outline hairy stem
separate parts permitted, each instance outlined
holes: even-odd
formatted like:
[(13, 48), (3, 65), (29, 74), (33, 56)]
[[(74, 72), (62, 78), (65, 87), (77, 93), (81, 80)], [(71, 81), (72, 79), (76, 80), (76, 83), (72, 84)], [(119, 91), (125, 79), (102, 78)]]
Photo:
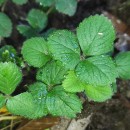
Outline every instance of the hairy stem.
[(49, 15), (51, 13), (55, 6), (54, 7), (54, 3), (48, 10), (46, 13), (46, 15)]

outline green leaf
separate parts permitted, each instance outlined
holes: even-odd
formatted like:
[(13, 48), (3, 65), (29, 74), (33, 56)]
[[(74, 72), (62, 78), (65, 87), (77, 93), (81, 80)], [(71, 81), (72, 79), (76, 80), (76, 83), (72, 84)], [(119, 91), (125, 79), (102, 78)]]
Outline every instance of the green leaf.
[(49, 52), (48, 54), (48, 49), (46, 41), (45, 42), (44, 38), (36, 37), (38, 38), (32, 38), (25, 41), (23, 46), (22, 49), (22, 53), (25, 60), (26, 61), (32, 66), (37, 67), (41, 67), (47, 63), (50, 59)]
[(83, 91), (86, 85), (85, 83), (82, 83), (76, 75), (74, 71), (69, 71), (67, 77), (66, 75), (66, 79), (62, 82), (64, 83), (62, 84), (64, 89), (69, 92), (79, 92)]
[(7, 110), (11, 113), (15, 115), (19, 115), (27, 118), (32, 119), (34, 118), (35, 110), (35, 105), (33, 101), (33, 98), (31, 94), (27, 92), (23, 93), (22, 93), (16, 96), (12, 97), (8, 99), (6, 104)]
[(27, 0), (12, 0), (15, 4), (22, 5), (27, 3), (29, 1)]
[(22, 74), (18, 67), (13, 63), (9, 62), (8, 63), (6, 62), (4, 63), (0, 63), (0, 91), (6, 94), (11, 94), (16, 88), (21, 81), (22, 77)]
[(115, 39), (115, 31), (110, 20), (109, 20), (105, 17), (102, 15), (94, 15), (96, 16), (91, 16), (80, 23), (79, 27), (77, 29), (77, 34), (80, 45), (84, 54), (88, 56), (93, 55), (98, 55), (107, 53), (113, 50), (113, 43)]
[(46, 105), (46, 96), (47, 94), (46, 85), (40, 82), (37, 82), (29, 86), (29, 92), (32, 94), (34, 102), (36, 106), (35, 113), (35, 117), (39, 118), (40, 117), (46, 116), (48, 113), (48, 111)]
[(77, 40), (76, 36), (71, 32), (66, 30), (58, 30), (60, 31), (55, 31), (48, 39), (48, 43), (49, 49), (51, 52), (54, 58), (55, 59), (61, 61), (67, 68), (71, 69), (75, 68), (75, 67), (79, 61), (80, 59), (80, 50)]
[(94, 86), (89, 85), (85, 88), (85, 92), (87, 96), (90, 100), (92, 100), (96, 102), (103, 102), (111, 98), (113, 94), (113, 91), (111, 87), (109, 86), (98, 86), (94, 87)]
[(38, 30), (36, 30), (33, 28), (27, 25), (19, 25), (18, 24), (17, 29), (19, 32), (19, 33), (28, 38), (34, 37), (39, 35), (37, 34), (39, 33)]
[(47, 22), (48, 20), (47, 16), (43, 11), (36, 9), (31, 9), (27, 17), (27, 20), (32, 27), (35, 28), (42, 30), (43, 29), (47, 26)]
[(54, 4), (56, 0), (35, 0), (44, 6), (47, 7), (45, 6), (50, 6)]
[(4, 0), (0, 0), (0, 6), (6, 1)]
[(9, 37), (11, 35), (12, 29), (12, 23), (9, 17), (5, 14), (0, 12), (0, 37)]
[(52, 61), (50, 62), (49, 62), (42, 68), (38, 71), (37, 76), (37, 80), (41, 81), (50, 86), (58, 84), (62, 84), (61, 83), (64, 78), (64, 74), (65, 75), (67, 70), (66, 69), (62, 64), (61, 62), (57, 61)]
[(6, 98), (1, 94), (0, 95), (0, 109), (4, 106), (6, 102)]
[(115, 82), (117, 75), (116, 68), (114, 63), (110, 57), (108, 56), (102, 56), (104, 55), (100, 56), (91, 57), (83, 61), (82, 61), (77, 65), (76, 70), (76, 74), (83, 83), (84, 81), (84, 83), (93, 85), (98, 86), (103, 86), (108, 85), (114, 82)]
[(61, 86), (58, 86), (56, 87), (51, 91), (48, 93), (46, 101), (47, 106), (48, 110), (50, 113), (51, 114), (54, 116), (63, 116), (72, 118), (76, 116), (76, 112), (77, 113), (81, 112), (82, 106), (81, 102), (75, 94), (67, 93), (65, 92)]
[(55, 4), (57, 10), (62, 13), (66, 14), (70, 16), (73, 16), (75, 14), (77, 7), (77, 0), (57, 0), (56, 2), (56, 6)]
[(112, 83), (111, 87), (113, 91), (113, 94), (117, 92), (117, 84), (116, 83)]
[(15, 63), (15, 60), (17, 53), (13, 46), (7, 45), (3, 46), (0, 50), (0, 60), (1, 62), (5, 62), (14, 61)]
[(115, 58), (116, 66), (119, 77), (125, 79), (130, 79), (130, 51), (128, 52), (122, 52), (118, 54)]

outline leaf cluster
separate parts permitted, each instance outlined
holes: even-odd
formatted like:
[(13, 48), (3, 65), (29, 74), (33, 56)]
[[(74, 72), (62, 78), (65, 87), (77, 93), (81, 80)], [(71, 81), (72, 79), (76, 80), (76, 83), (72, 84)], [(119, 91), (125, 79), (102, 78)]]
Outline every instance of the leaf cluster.
[[(55, 116), (75, 117), (77, 113), (81, 112), (82, 107), (82, 103), (76, 94), (78, 92), (84, 92), (89, 100), (97, 102), (103, 102), (111, 98), (116, 91), (116, 78), (130, 79), (130, 52), (125, 52), (119, 53), (115, 58), (110, 55), (113, 51), (114, 46), (113, 45), (115, 38), (115, 31), (112, 25), (111, 21), (102, 15), (95, 15), (88, 18), (82, 21), (76, 31), (76, 36), (73, 32), (66, 30), (58, 30), (52, 33), (46, 40), (42, 37), (34, 37), (26, 40), (23, 45), (22, 50), (22, 54), (24, 59), (29, 65), (37, 68), (36, 81), (32, 84), (28, 86), (28, 91), (15, 96), (10, 96), (14, 91), (22, 79), (22, 74), (19, 68), (13, 63), (9, 62), (4, 63), (0, 63), (0, 79), (0, 91), (3, 93), (0, 95), (1, 107), (6, 104), (7, 109), (13, 114), (23, 116), (32, 119), (39, 118), (48, 114)], [(37, 26), (35, 23), (31, 23), (32, 25)]]

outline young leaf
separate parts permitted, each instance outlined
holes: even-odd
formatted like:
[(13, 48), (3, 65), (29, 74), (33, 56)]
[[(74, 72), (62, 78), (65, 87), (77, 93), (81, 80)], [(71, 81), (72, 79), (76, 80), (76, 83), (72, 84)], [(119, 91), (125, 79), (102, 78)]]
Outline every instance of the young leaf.
[(86, 85), (87, 84), (82, 83), (76, 75), (74, 71), (69, 71), (68, 75), (67, 75), (65, 80), (63, 81), (63, 85), (62, 83), (64, 89), (69, 92), (79, 92), (83, 91)]
[(12, 47), (14, 46), (7, 45), (3, 46), (0, 50), (0, 60), (1, 62), (5, 62), (14, 61), (15, 63), (15, 58), (17, 54), (16, 50)]
[(11, 35), (12, 29), (12, 23), (9, 17), (5, 14), (0, 12), (0, 37), (9, 37)]
[(98, 55), (107, 53), (113, 50), (113, 43), (115, 39), (115, 32), (111, 22), (105, 17), (101, 15), (94, 15), (96, 16), (91, 16), (83, 21), (79, 26), (77, 29), (77, 34), (80, 45), (84, 54), (88, 56), (93, 55)]
[(35, 0), (44, 6), (47, 7), (45, 6), (50, 6), (54, 4), (56, 0)]
[(15, 4), (22, 5), (27, 3), (29, 1), (27, 0), (12, 0)]
[(39, 31), (36, 29), (36, 30), (33, 28), (27, 25), (19, 25), (18, 24), (17, 29), (19, 32), (19, 33), (28, 38), (29, 38), (33, 37), (38, 36)]
[(76, 116), (76, 113), (80, 112), (82, 108), (82, 106), (81, 102), (75, 94), (66, 93), (61, 86), (56, 86), (58, 87), (53, 88), (53, 90), (48, 93), (46, 101), (47, 107), (51, 115), (52, 114), (54, 116), (63, 116), (72, 118)]
[(6, 101), (5, 97), (1, 94), (0, 95), (0, 109), (5, 105)]
[(117, 74), (114, 62), (112, 60), (109, 56), (94, 56), (96, 57), (91, 57), (86, 60), (80, 62), (76, 68), (76, 74), (81, 81), (87, 84), (90, 84), (96, 86), (94, 85), (99, 86), (103, 86), (108, 85), (114, 82), (117, 76)]
[(77, 0), (57, 0), (56, 3), (56, 9), (60, 12), (66, 14), (70, 16), (73, 16), (75, 14), (77, 7)]
[(122, 52), (118, 54), (115, 58), (116, 66), (119, 77), (125, 79), (130, 79), (130, 51), (128, 52)]
[(66, 30), (58, 30), (60, 31), (55, 31), (48, 39), (48, 43), (49, 49), (51, 52), (54, 58), (55, 59), (61, 61), (67, 68), (71, 69), (75, 68), (75, 67), (79, 61), (80, 59), (80, 50), (77, 40), (76, 36), (71, 32), (70, 32)]
[(62, 64), (61, 62), (57, 61), (51, 61), (53, 62), (48, 62), (45, 66), (38, 71), (37, 76), (37, 80), (41, 81), (50, 86), (52, 85), (61, 84), (62, 80), (64, 79), (64, 75), (65, 75), (67, 70), (66, 69)]
[(47, 94), (46, 85), (40, 82), (37, 82), (29, 86), (29, 92), (32, 94), (34, 102), (36, 106), (35, 113), (35, 117), (39, 118), (40, 117), (46, 116), (48, 113), (46, 105), (46, 96)]
[(28, 15), (27, 20), (32, 27), (38, 29), (42, 30), (43, 29), (46, 27), (48, 19), (46, 14), (42, 11), (37, 9), (34, 9), (30, 10), (30, 11)]
[(22, 93), (16, 96), (12, 97), (7, 100), (6, 106), (8, 111), (15, 115), (18, 115), (23, 116), (27, 118), (32, 119), (34, 118), (35, 111), (36, 109), (35, 110), (35, 105), (33, 101), (33, 98), (31, 94), (27, 92), (23, 93)]
[(22, 74), (18, 67), (13, 63), (9, 62), (8, 63), (6, 62), (4, 63), (0, 63), (0, 91), (6, 94), (11, 94), (13, 91), (14, 93), (14, 91), (19, 83), (20, 83), (22, 78)]
[(89, 85), (85, 88), (85, 92), (87, 96), (90, 100), (92, 100), (96, 102), (103, 102), (111, 98), (113, 94), (112, 88), (109, 86), (94, 86), (96, 87)]
[(22, 53), (25, 60), (25, 61), (29, 62), (27, 63), (35, 67), (41, 67), (47, 63), (50, 59), (50, 57), (48, 53), (48, 49), (46, 41), (42, 38), (38, 38), (38, 37), (36, 38), (32, 38), (28, 40), (25, 41), (22, 49)]

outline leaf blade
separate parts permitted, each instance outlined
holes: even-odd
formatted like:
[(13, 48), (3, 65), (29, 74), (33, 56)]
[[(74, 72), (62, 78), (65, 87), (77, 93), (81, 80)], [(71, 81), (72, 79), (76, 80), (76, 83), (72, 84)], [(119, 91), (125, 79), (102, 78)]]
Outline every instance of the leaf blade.
[(12, 23), (9, 17), (5, 14), (0, 12), (0, 36), (3, 37), (9, 37), (11, 35), (12, 29)]
[(58, 86), (54, 88), (47, 96), (46, 102), (48, 110), (50, 113), (51, 114), (54, 116), (62, 116), (69, 117), (71, 118), (76, 116), (76, 113), (80, 112), (82, 108), (82, 106), (81, 102), (75, 94), (66, 93), (61, 86)]
[(66, 77), (66, 78), (63, 82), (62, 84), (64, 89), (68, 92), (79, 92), (83, 91), (86, 85), (86, 84), (83, 83), (79, 80), (74, 71), (69, 71), (67, 76)]
[(0, 109), (4, 106), (6, 102), (6, 98), (1, 94), (0, 95)]
[(46, 105), (46, 97), (47, 93), (48, 93), (46, 89), (46, 85), (40, 82), (37, 82), (33, 84), (28, 87), (29, 88), (29, 92), (32, 94), (33, 98), (33, 100), (36, 106), (35, 111), (35, 116), (34, 114), (35, 118), (39, 118), (47, 115), (48, 113), (48, 111)]
[(61, 84), (62, 80), (64, 79), (64, 75), (65, 75), (67, 70), (66, 69), (62, 64), (61, 62), (57, 61), (51, 61), (53, 62), (49, 62), (42, 68), (37, 72), (37, 77), (36, 75), (37, 80), (41, 81), (50, 86), (56, 85), (57, 84)]
[(47, 63), (50, 59), (49, 52), (48, 54), (48, 49), (46, 41), (42, 38), (32, 38), (30, 39), (25, 41), (23, 46), (22, 49), (22, 54), (25, 60), (26, 61), (32, 66), (37, 67), (41, 67)]
[(19, 83), (21, 82), (22, 78), (22, 74), (18, 67), (13, 63), (9, 62), (8, 63), (6, 62), (4, 63), (0, 63), (0, 69), (1, 67), (0, 72), (0, 80), (1, 78), (0, 83), (0, 91), (6, 94), (11, 94), (13, 91), (14, 93), (14, 91)]
[(7, 100), (6, 106), (8, 111), (15, 115), (18, 115), (23, 116), (30, 119), (34, 119), (35, 105), (33, 102), (33, 99), (31, 94), (27, 92), (23, 93), (22, 93), (16, 96), (12, 97)]
[(79, 27), (77, 29), (77, 34), (80, 45), (85, 56), (86, 55), (88, 56), (93, 55), (98, 55), (107, 53), (111, 51), (113, 51), (113, 43), (115, 39), (115, 32), (111, 22), (105, 17), (101, 15), (94, 15), (96, 16), (91, 16), (87, 19), (80, 23)]
[(77, 40), (76, 36), (72, 33), (66, 30), (62, 30), (58, 31), (55, 31), (48, 39), (48, 43), (49, 49), (53, 56), (55, 60), (58, 60), (62, 62), (67, 68), (71, 69), (75, 68), (75, 67), (79, 61), (80, 59), (80, 50)]
[(66, 14), (70, 16), (73, 16), (75, 14), (77, 7), (77, 1), (75, 0), (65, 0), (67, 1), (61, 0), (57, 0), (56, 2), (56, 6), (55, 4), (57, 10), (62, 13)]
[(76, 70), (76, 74), (83, 83), (84, 81), (84, 83), (93, 85), (100, 86), (108, 85), (114, 82), (115, 82), (117, 75), (116, 68), (114, 63), (110, 57), (108, 56), (94, 56), (96, 57), (91, 57), (83, 61), (82, 61), (77, 65)]
[(122, 52), (118, 54), (115, 58), (115, 61), (118, 74), (120, 78), (126, 79), (130, 79), (130, 61), (129, 63), (130, 59), (130, 51), (126, 52)]
[(109, 86), (94, 86), (96, 87), (89, 85), (85, 88), (85, 92), (87, 96), (90, 100), (92, 100), (96, 102), (103, 102), (111, 98), (113, 94), (112, 88)]
[(47, 26), (48, 19), (46, 14), (42, 11), (38, 9), (31, 9), (28, 14), (27, 19), (27, 20), (32, 27), (36, 29), (42, 30), (43, 29)]

